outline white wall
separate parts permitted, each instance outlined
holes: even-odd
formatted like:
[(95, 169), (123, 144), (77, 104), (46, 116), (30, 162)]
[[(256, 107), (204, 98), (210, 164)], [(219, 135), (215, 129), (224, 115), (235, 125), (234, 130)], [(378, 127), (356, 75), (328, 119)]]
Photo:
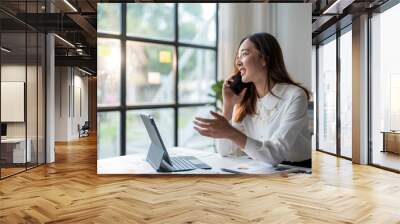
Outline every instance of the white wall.
[[(16, 81), (25, 82), (26, 69), (25, 65), (2, 65), (1, 68), (1, 81)], [(12, 123), (7, 123), (7, 137), (25, 137), (25, 123), (23, 122), (10, 122)], [(7, 110), (7, 108), (1, 108), (1, 110)], [(29, 66), (28, 69), (30, 69)]]
[(267, 32), (275, 36), (280, 44), (284, 55), (285, 63), (289, 72), (294, 80), (301, 83), (311, 91), (311, 51), (312, 47), (311, 12), (311, 3), (292, 3), (288, 4), (276, 3), (255, 3), (249, 4), (229, 3), (220, 4), (219, 19), (219, 34), (218, 71), (219, 80), (231, 75), (233, 64), (234, 54), (238, 47), (240, 40), (247, 35), (257, 32)]
[[(83, 75), (79, 71), (75, 70), (74, 81), (74, 87), (75, 93), (74, 91), (75, 96), (73, 96), (75, 100), (74, 103), (75, 104), (74, 108), (72, 108), (75, 112), (72, 114), (73, 118), (71, 122), (72, 127), (71, 134), (74, 138), (78, 137), (79, 133), (78, 132), (77, 126), (78, 124), (83, 125), (85, 121), (88, 121), (88, 77), (84, 77), (80, 75)], [(78, 72), (78, 76), (76, 73)]]
[[(1, 122), (24, 122), (24, 118), (25, 86), (25, 82), (7, 82), (1, 81), (1, 108), (5, 108), (1, 110)], [(36, 104), (35, 107), (36, 109)]]
[(68, 132), (69, 102), (69, 92), (70, 76), (68, 76), (68, 67), (56, 67), (55, 70), (55, 141), (68, 141)]
[[(55, 141), (67, 141), (79, 138), (78, 128), (78, 124), (83, 125), (88, 119), (88, 78), (81, 75), (84, 74), (75, 68), (67, 67), (56, 67), (56, 80), (55, 84), (56, 88), (55, 95), (55, 124), (56, 128), (55, 137)], [(82, 111), (80, 114), (80, 108)]]
[[(13, 81), (22, 82), (26, 82), (25, 77), (27, 71), (29, 75), (32, 74), (36, 74), (36, 67), (30, 66), (25, 67), (25, 65), (19, 65), (8, 64), (2, 65), (1, 70), (1, 81), (8, 82), (6, 81), (15, 82)], [(30, 137), (29, 134), (33, 132), (32, 130), (36, 130), (36, 126), (30, 122), (35, 121), (36, 124), (36, 113), (32, 113), (32, 106), (35, 111), (36, 107), (36, 88), (27, 88), (27, 106), (31, 106), (31, 108), (27, 114), (27, 119), (29, 123), (28, 127), (28, 137)], [(26, 122), (7, 122), (7, 137), (25, 137), (25, 130)], [(29, 85), (36, 85), (36, 81), (29, 80)], [(1, 108), (1, 110), (7, 110), (10, 108)], [(28, 105), (34, 102), (35, 102), (33, 105)]]
[[(26, 83), (26, 107), (22, 106), (21, 111), (24, 115), (26, 111), (26, 121), (20, 122), (7, 122), (7, 137), (12, 138), (24, 138), (26, 134), (31, 144), (30, 146), (32, 154), (32, 161), (36, 161), (36, 157), (39, 158), (39, 163), (44, 163), (44, 153), (45, 148), (44, 135), (45, 133), (44, 128), (45, 122), (43, 109), (44, 111), (44, 84), (43, 80), (44, 76), (41, 66), (38, 67), (29, 65), (27, 66), (19, 64), (3, 64), (1, 67), (1, 82), (22, 82)], [(13, 110), (13, 108), (7, 107), (1, 107), (2, 112), (15, 113), (17, 111), (6, 111), (9, 110)], [(20, 90), (20, 94), (24, 94), (24, 90)], [(2, 98), (7, 96), (2, 95)], [(37, 153), (40, 155), (37, 157)]]

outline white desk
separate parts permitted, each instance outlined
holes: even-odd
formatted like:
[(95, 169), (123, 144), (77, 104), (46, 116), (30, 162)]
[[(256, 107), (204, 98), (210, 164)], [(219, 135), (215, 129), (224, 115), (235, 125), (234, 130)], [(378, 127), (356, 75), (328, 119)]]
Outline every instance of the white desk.
[[(223, 157), (216, 153), (209, 152), (179, 147), (167, 149), (170, 156), (194, 156), (211, 166), (213, 168), (209, 170), (198, 169), (190, 171), (165, 173), (165, 172), (160, 173), (154, 170), (154, 168), (146, 161), (147, 151), (145, 148), (142, 153), (133, 154), (129, 155), (97, 160), (97, 173), (100, 174), (233, 174), (231, 173), (222, 171), (221, 168), (228, 168), (250, 166), (264, 164), (245, 157)], [(272, 166), (265, 165), (266, 169), (254, 174), (270, 174), (279, 172), (273, 170)]]
[[(31, 162), (31, 145), (32, 143), (30, 138), (27, 138), (27, 146), (26, 155), (25, 152), (25, 138), (7, 138), (5, 139), (1, 139), (1, 141), (2, 147), (12, 147), (12, 163), (25, 163), (25, 159), (27, 158), (27, 162)], [(9, 148), (5, 149), (2, 148), (2, 151), (10, 150), (8, 149)]]

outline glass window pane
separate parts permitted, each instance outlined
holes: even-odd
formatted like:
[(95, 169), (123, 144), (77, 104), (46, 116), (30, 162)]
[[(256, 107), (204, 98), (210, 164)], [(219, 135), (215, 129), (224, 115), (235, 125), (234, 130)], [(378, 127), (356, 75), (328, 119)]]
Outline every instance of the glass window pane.
[(97, 57), (98, 72), (97, 73), (98, 82), (97, 93), (97, 102), (99, 107), (104, 106), (116, 106), (120, 105), (120, 92), (121, 70), (120, 72), (121, 57), (120, 40), (102, 38), (98, 38)]
[(158, 3), (131, 3), (127, 5), (127, 36), (141, 37), (145, 38), (167, 40), (171, 40), (171, 41), (175, 39), (174, 34), (174, 23), (175, 19), (174, 14), (174, 4), (170, 3), (166, 3), (162, 4)]
[(120, 34), (121, 32), (121, 4), (117, 3), (98, 3), (97, 6), (97, 32), (99, 33)]
[(332, 153), (336, 153), (336, 41), (334, 40), (326, 44), (319, 47), (319, 81), (318, 79), (319, 85), (319, 97), (318, 101), (319, 107), (319, 124), (318, 137), (319, 149)]
[[(400, 64), (398, 59), (398, 55), (400, 51), (400, 33), (397, 27), (400, 20), (400, 4), (398, 4), (380, 14), (375, 14), (371, 20), (371, 42), (372, 47), (371, 64), (372, 68), (371, 77), (371, 117), (372, 153), (372, 163), (397, 170), (400, 170), (400, 158), (399, 154), (400, 144), (400, 102), (399, 98), (400, 94)], [(387, 132), (385, 135), (381, 132)]]
[(211, 50), (207, 50), (183, 47), (179, 47), (179, 103), (190, 103), (211, 102), (216, 101), (211, 97), (207, 94), (211, 93), (211, 85), (215, 83), (216, 71), (215, 66), (216, 60), (216, 56), (215, 51)]
[[(28, 135), (28, 141), (26, 141), (27, 134), (26, 130), (28, 130), (27, 121), (24, 117), (24, 112), (27, 112), (26, 107), (22, 105), (26, 99), (24, 96), (27, 89), (26, 77), (28, 68), (26, 59), (32, 54), (31, 48), (26, 55), (27, 46), (26, 43), (28, 37), (25, 32), (18, 32), (14, 33), (2, 33), (1, 38), (1, 45), (6, 51), (2, 50), (1, 53), (1, 101), (0, 107), (2, 116), (1, 117), (1, 124), (6, 126), (6, 133), (1, 133), (9, 140), (11, 140), (16, 143), (6, 144), (1, 144), (0, 148), (1, 159), (0, 157), (1, 178), (26, 170), (26, 162), (30, 163), (32, 158), (32, 151), (30, 146), (32, 142)], [(9, 109), (15, 104), (20, 106), (18, 111)], [(10, 96), (11, 93), (14, 97), (10, 100), (5, 100), (4, 96)]]
[(180, 3), (178, 11), (179, 11), (178, 21), (179, 27), (179, 41), (181, 42), (198, 44), (212, 46), (216, 45), (216, 3), (204, 3), (200, 4), (184, 3)]
[(100, 159), (112, 157), (120, 156), (120, 112), (117, 111), (113, 112), (98, 112), (97, 115), (98, 132), (97, 133), (97, 158)]
[(152, 109), (150, 110), (135, 110), (127, 111), (127, 116), (126, 127), (127, 131), (126, 154), (132, 154), (145, 151), (147, 152), (151, 142), (144, 125), (139, 115), (143, 113), (153, 116), (165, 146), (168, 147), (172, 147), (174, 140), (174, 109)]
[(127, 41), (127, 61), (126, 65), (127, 73), (127, 94), (126, 96), (127, 104), (131, 105), (144, 104), (165, 104), (174, 102), (175, 73), (174, 68), (175, 53), (173, 47), (165, 45), (143, 43), (139, 42)]
[(341, 137), (341, 155), (351, 158), (352, 156), (352, 32), (350, 31), (340, 37), (340, 61), (341, 65), (340, 80), (340, 105)]
[(210, 110), (215, 111), (215, 107), (211, 106), (207, 106), (203, 107), (189, 107), (179, 108), (179, 119), (178, 121), (179, 127), (178, 131), (179, 135), (179, 146), (214, 152), (214, 143), (215, 145), (214, 139), (199, 135), (197, 131), (193, 129), (193, 121), (195, 117), (212, 118), (209, 112)]

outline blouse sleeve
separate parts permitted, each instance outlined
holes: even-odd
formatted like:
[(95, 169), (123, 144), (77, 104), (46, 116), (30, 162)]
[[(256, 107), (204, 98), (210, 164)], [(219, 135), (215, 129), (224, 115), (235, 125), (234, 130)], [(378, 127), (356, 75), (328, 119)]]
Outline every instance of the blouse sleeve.
[(286, 156), (290, 150), (294, 150), (294, 143), (296, 139), (300, 133), (304, 128), (308, 121), (307, 116), (307, 97), (303, 92), (302, 94), (298, 94), (294, 97), (292, 99), (286, 111), (284, 116), (280, 122), (279, 128), (275, 131), (271, 138), (265, 141), (261, 141), (247, 136), (247, 138), (244, 150), (245, 153), (254, 159), (266, 162), (275, 165), (280, 163), (286, 160)]
[[(217, 139), (217, 150), (220, 155), (225, 156), (238, 156), (243, 154), (243, 153), (240, 149), (240, 147), (230, 140), (228, 139)], [(232, 125), (232, 126), (246, 135), (247, 135), (244, 127), (243, 123), (242, 123), (244, 119), (243, 118), (242, 122), (234, 122), (232, 117), (232, 120), (228, 122)]]

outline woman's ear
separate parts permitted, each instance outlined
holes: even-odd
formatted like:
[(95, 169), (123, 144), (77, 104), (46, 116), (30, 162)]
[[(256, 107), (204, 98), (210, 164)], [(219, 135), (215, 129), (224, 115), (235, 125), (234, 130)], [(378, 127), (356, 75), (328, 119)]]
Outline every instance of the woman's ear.
[(260, 53), (259, 55), (262, 62), (261, 63), (262, 66), (265, 67), (267, 66), (267, 58)]
[(262, 66), (265, 67), (267, 66), (267, 60), (263, 55), (262, 57)]

